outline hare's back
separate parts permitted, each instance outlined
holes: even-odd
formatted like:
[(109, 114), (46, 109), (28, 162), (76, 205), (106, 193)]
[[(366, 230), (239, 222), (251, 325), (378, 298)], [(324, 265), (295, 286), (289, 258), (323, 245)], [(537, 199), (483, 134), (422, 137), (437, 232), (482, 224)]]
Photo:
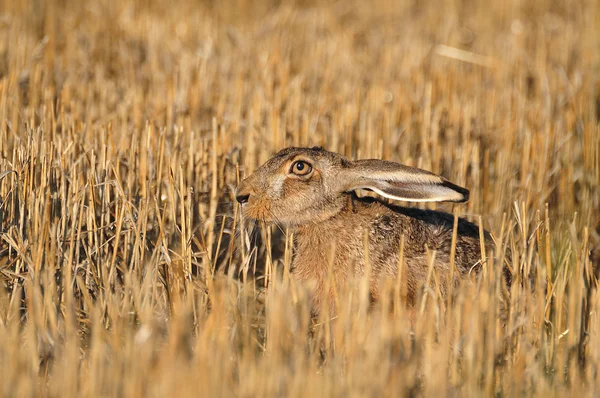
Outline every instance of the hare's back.
[[(378, 203), (364, 203), (368, 206), (373, 206), (376, 213), (372, 227), (372, 235), (376, 245), (380, 245), (383, 256), (399, 252), (399, 246), (403, 234), (404, 236), (404, 253), (408, 262), (413, 258), (424, 259), (427, 250), (434, 250), (439, 263), (448, 263), (451, 250), (454, 220), (454, 216), (444, 212), (395, 206)], [(457, 227), (456, 253), (455, 262), (459, 271), (465, 273), (473, 270), (481, 261), (481, 244), (479, 226), (459, 217)], [(492, 240), (488, 232), (484, 231), (484, 243), (486, 252), (491, 246)]]

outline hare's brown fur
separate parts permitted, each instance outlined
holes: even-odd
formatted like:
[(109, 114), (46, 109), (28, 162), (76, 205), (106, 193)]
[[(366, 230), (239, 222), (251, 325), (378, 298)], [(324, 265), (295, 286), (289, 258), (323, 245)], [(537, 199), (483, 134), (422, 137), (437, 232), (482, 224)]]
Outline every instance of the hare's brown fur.
[[(441, 291), (445, 294), (449, 270), (453, 223), (453, 217), (446, 213), (386, 205), (373, 200), (360, 198), (348, 194), (346, 204), (338, 214), (322, 222), (303, 225), (296, 229), (296, 254), (293, 271), (300, 281), (315, 281), (317, 286), (316, 305), (324, 298), (329, 269), (329, 262), (333, 257), (333, 275), (336, 286), (344, 286), (351, 272), (354, 277), (365, 276), (366, 260), (364, 245), (366, 232), (368, 234), (371, 281), (370, 292), (372, 298), (379, 299), (380, 282), (385, 278), (396, 278), (398, 272), (401, 236), (405, 235), (403, 276), (406, 284), (406, 297), (411, 303), (419, 286), (426, 278), (432, 251), (436, 251), (434, 269), (438, 273)], [(478, 271), (481, 258), (481, 249), (478, 228), (463, 219), (459, 219), (455, 262), (458, 273), (462, 276)], [(427, 249), (431, 251), (428, 256)]]
[[(456, 280), (478, 270), (481, 259), (481, 246), (478, 227), (462, 218), (458, 220), (455, 264), (458, 275), (448, 278), (454, 217), (448, 213), (389, 205), (369, 197), (359, 198), (353, 190), (357, 188), (373, 190), (389, 198), (422, 201), (465, 201), (468, 197), (468, 191), (426, 171), (411, 168), (395, 163), (376, 160), (350, 161), (340, 155), (317, 148), (288, 148), (277, 154), (241, 183), (237, 191), (238, 200), (245, 204), (244, 213), (248, 218), (276, 223), (290, 228), (295, 234), (293, 273), (298, 280), (316, 283), (314, 307), (317, 312), (328, 293), (326, 289), (330, 270), (336, 286), (344, 286), (350, 277), (360, 277), (365, 275), (367, 256), (364, 243), (368, 239), (368, 259), (371, 270), (370, 292), (373, 299), (379, 299), (381, 281), (386, 278), (397, 278), (401, 241), (404, 234), (403, 265), (402, 275), (406, 285), (405, 295), (409, 301), (414, 300), (417, 287), (426, 280), (431, 256), (435, 250), (434, 268), (442, 294), (446, 291), (448, 279)], [(296, 175), (292, 169), (297, 162), (304, 163), (301, 173), (311, 172), (304, 175)], [(485, 232), (486, 247), (492, 240)]]

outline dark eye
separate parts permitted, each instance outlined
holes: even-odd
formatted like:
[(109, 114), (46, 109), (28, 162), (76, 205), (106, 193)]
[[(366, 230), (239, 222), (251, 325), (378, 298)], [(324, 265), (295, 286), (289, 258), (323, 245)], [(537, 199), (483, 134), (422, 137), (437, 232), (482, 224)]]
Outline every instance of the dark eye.
[(305, 176), (312, 172), (312, 167), (308, 162), (302, 161), (297, 161), (292, 164), (291, 172), (294, 174), (301, 176)]

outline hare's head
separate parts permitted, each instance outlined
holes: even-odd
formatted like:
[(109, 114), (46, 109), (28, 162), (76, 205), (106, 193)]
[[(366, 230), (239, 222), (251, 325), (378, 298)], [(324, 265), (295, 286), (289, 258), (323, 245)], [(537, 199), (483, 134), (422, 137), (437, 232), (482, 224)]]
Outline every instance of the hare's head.
[(349, 193), (359, 189), (370, 190), (385, 198), (396, 200), (419, 202), (447, 201), (454, 202), (464, 202), (468, 200), (469, 191), (451, 183), (442, 177), (432, 173), (393, 162), (374, 159), (351, 161), (338, 154), (317, 147), (313, 148), (288, 148), (281, 151), (241, 182), (237, 189), (236, 198), (241, 204), (245, 204), (244, 213), (247, 218), (295, 226), (325, 220), (337, 214), (344, 207)]

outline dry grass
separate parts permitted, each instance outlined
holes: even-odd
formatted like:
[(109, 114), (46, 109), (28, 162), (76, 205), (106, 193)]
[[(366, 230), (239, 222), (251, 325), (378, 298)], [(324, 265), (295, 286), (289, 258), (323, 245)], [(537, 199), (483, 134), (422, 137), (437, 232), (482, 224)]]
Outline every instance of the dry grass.
[[(598, 241), (600, 182), (599, 15), (596, 1), (374, 1), (343, 1), (328, 5), (310, 1), (232, 1), (208, 3), (153, 1), (0, 0), (0, 392), (6, 396), (168, 396), (185, 395), (252, 396), (393, 396), (592, 395), (600, 386), (599, 298), (589, 252)], [(381, 157), (433, 170), (471, 189), (471, 202), (454, 210), (493, 232), (499, 248), (488, 256), (481, 283), (466, 282), (448, 300), (440, 298), (434, 286), (424, 289), (414, 313), (404, 305), (395, 284), (389, 285), (395, 301), (369, 309), (364, 283), (338, 295), (339, 315), (311, 323), (306, 291), (289, 279), (290, 244), (274, 230), (262, 230), (262, 238), (253, 243), (231, 198), (236, 182), (282, 147), (292, 145), (321, 145), (353, 157)], [(505, 304), (500, 289), (500, 266), (507, 247), (513, 252), (509, 264), (517, 280)]]

